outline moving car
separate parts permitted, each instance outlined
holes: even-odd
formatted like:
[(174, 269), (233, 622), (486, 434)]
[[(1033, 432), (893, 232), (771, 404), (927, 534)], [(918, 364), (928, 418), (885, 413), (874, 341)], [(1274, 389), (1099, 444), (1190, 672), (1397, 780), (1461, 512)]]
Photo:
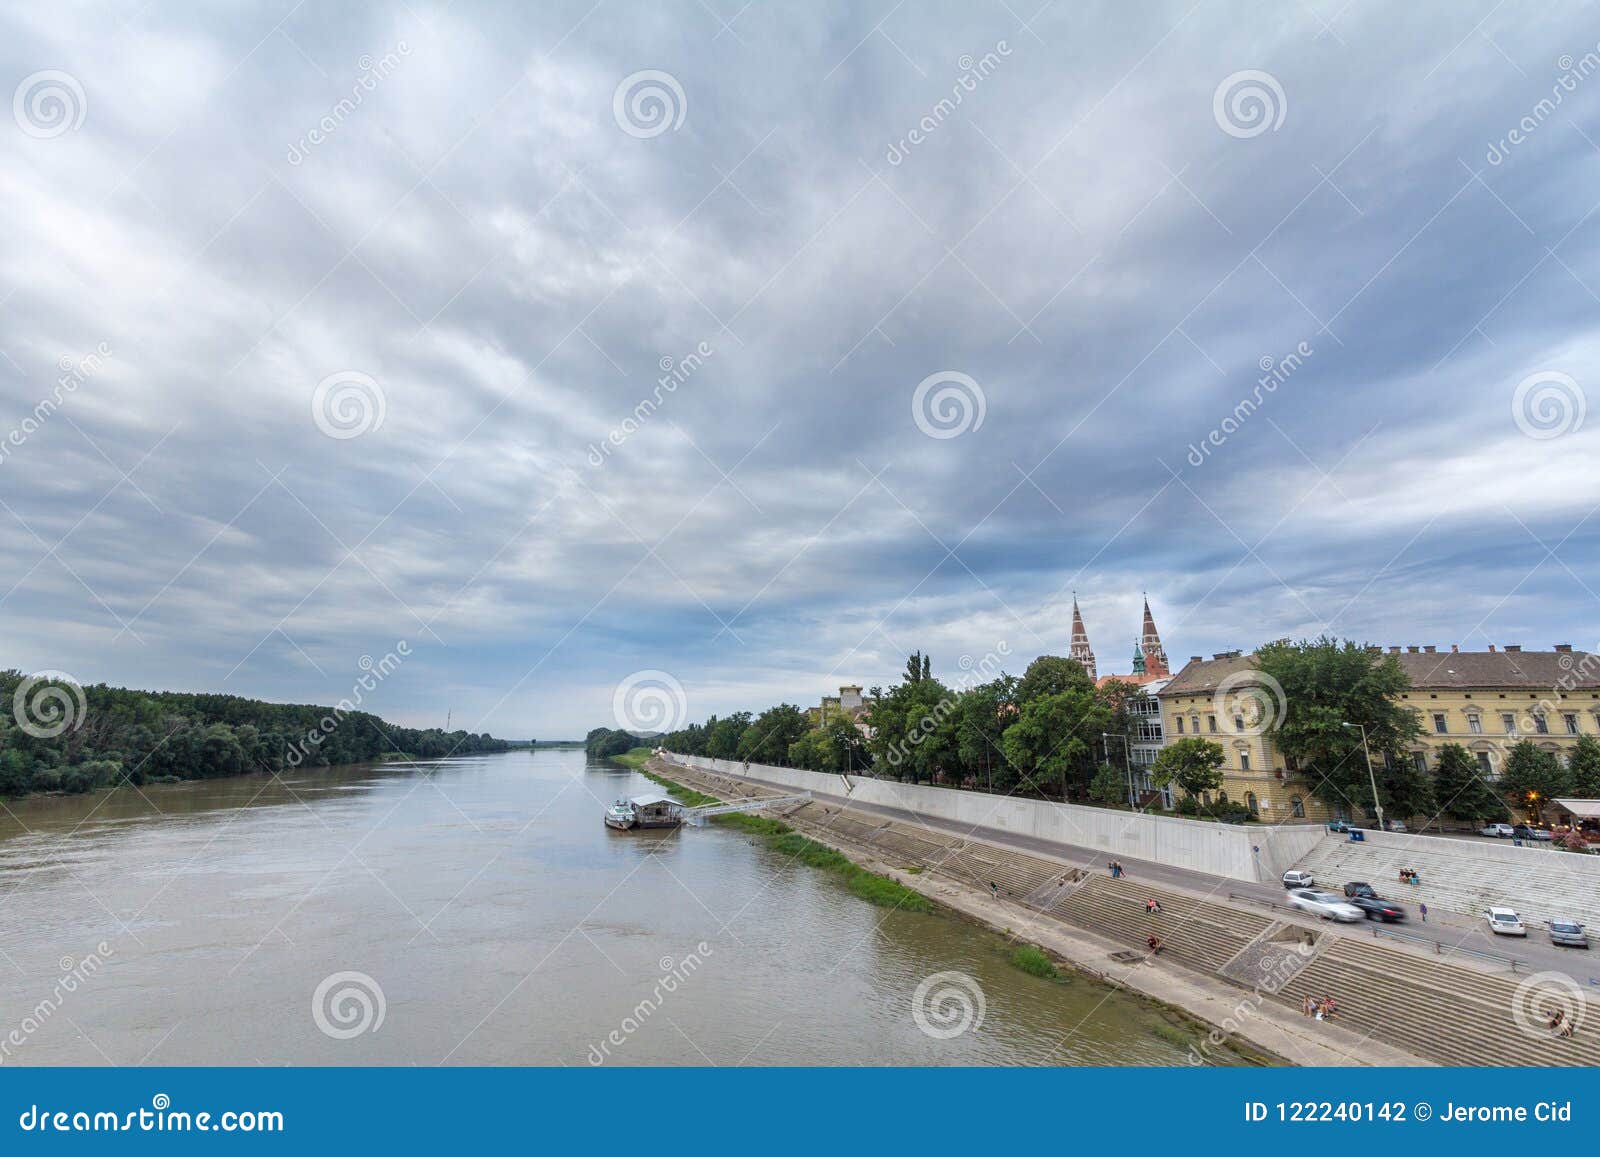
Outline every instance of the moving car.
[(1346, 883), (1343, 890), (1346, 898), (1362, 897), (1377, 898), (1377, 893), (1369, 883), (1358, 881)]
[(1551, 841), (1553, 837), (1551, 832), (1545, 829), (1523, 824), (1517, 824), (1512, 831), (1515, 838), (1526, 840)]
[(1343, 922), (1356, 922), (1365, 918), (1363, 910), (1331, 893), (1309, 889), (1294, 889), (1289, 894), (1291, 906), (1322, 918)]
[(1583, 924), (1570, 918), (1561, 918), (1546, 922), (1552, 945), (1589, 948), (1589, 938)]
[(1393, 833), (1404, 833), (1408, 831), (1407, 827), (1404, 822), (1392, 819), (1384, 821), (1381, 829)]
[(1326, 826), (1326, 830), (1331, 833), (1345, 834), (1353, 829), (1347, 821), (1341, 820), (1335, 820), (1330, 822)]
[(1405, 909), (1394, 902), (1372, 895), (1358, 895), (1351, 898), (1350, 903), (1362, 911), (1368, 920), (1377, 920), (1387, 923), (1404, 921), (1407, 917)]
[(1282, 882), (1285, 889), (1304, 888), (1311, 887), (1315, 882), (1313, 875), (1309, 872), (1296, 870), (1289, 870), (1282, 875)]
[(1492, 823), (1481, 829), (1478, 834), (1482, 836), (1496, 838), (1512, 838), (1515, 833), (1513, 827), (1506, 823)]
[(1527, 933), (1525, 925), (1515, 911), (1508, 907), (1497, 907), (1488, 908), (1485, 913), (1491, 932), (1501, 935), (1526, 937)]

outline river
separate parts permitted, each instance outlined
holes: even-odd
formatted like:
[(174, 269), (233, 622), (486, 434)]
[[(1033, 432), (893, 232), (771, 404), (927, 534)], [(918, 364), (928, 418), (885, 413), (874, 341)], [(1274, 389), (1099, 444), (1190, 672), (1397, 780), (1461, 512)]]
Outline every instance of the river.
[(633, 771), (589, 763), (580, 750), (525, 750), (404, 766), (382, 765), (160, 785), (90, 796), (29, 798), (0, 809), (0, 1064), (381, 1065), (1184, 1064), (1195, 1031), (1156, 1008), (1079, 976), (1058, 984), (1012, 968), (1004, 939), (949, 916), (886, 911), (854, 897), (829, 874), (792, 863), (765, 844), (716, 826), (663, 833), (617, 833), (602, 826), (601, 812), (616, 796), (654, 789)]

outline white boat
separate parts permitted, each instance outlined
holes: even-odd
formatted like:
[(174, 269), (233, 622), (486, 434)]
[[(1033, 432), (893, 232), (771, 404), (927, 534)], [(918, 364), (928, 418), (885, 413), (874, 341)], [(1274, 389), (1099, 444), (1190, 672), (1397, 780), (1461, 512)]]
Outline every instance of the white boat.
[(683, 821), (683, 809), (681, 804), (666, 795), (658, 793), (650, 793), (626, 799), (620, 799), (607, 809), (604, 819), (607, 826), (621, 830), (637, 828), (659, 828), (678, 827)]

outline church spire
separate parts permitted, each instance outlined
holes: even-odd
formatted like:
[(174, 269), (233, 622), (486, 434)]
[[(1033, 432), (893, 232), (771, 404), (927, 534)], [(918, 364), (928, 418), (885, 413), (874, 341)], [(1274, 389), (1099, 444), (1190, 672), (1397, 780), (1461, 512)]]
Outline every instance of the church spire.
[(1074, 593), (1072, 608), (1073, 615), (1071, 643), (1069, 657), (1083, 666), (1092, 681), (1097, 678), (1096, 663), (1095, 656), (1090, 646), (1079, 608)]
[(1141, 646), (1147, 673), (1157, 677), (1168, 677), (1170, 672), (1166, 655), (1161, 643), (1146, 596), (1144, 600)]

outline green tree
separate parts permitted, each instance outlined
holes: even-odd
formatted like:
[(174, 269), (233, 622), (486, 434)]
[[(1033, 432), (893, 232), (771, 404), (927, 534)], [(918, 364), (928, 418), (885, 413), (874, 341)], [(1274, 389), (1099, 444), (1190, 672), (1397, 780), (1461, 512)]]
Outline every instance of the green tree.
[(1020, 788), (1043, 793), (1057, 790), (1064, 799), (1087, 788), (1093, 767), (1092, 750), (1111, 720), (1111, 713), (1077, 663), (1063, 660), (1082, 674), (1081, 679), (1070, 681), (1066, 689), (1037, 696), (1023, 705), (1017, 720), (1007, 728), (1002, 739), (1005, 756), (1017, 774)]
[(964, 772), (987, 790), (1005, 790), (1014, 785), (1014, 777), (1006, 766), (1003, 745), (1004, 731), (1015, 716), (1018, 679), (1003, 674), (996, 679), (973, 688), (960, 696), (956, 729), (957, 753)]
[(740, 744), (744, 734), (751, 724), (752, 713), (745, 711), (731, 714), (725, 718), (707, 723), (708, 731), (706, 746), (706, 755), (711, 758), (729, 760), (738, 759)]
[(1223, 777), (1220, 769), (1225, 759), (1223, 748), (1217, 743), (1195, 736), (1187, 736), (1176, 740), (1162, 748), (1151, 769), (1152, 780), (1162, 786), (1176, 785), (1190, 796), (1198, 797), (1202, 792), (1214, 791), (1222, 787)]
[(1576, 742), (1569, 755), (1567, 771), (1567, 782), (1563, 789), (1575, 798), (1590, 799), (1600, 799), (1600, 741), (1589, 735), (1583, 735)]
[(1554, 755), (1539, 748), (1530, 740), (1524, 739), (1513, 747), (1507, 758), (1499, 788), (1513, 806), (1523, 810), (1534, 820), (1540, 819), (1549, 800), (1564, 794), (1568, 788), (1566, 771)]
[(1128, 803), (1128, 783), (1125, 770), (1117, 768), (1109, 764), (1101, 764), (1090, 782), (1088, 792), (1091, 799), (1103, 804)]
[(790, 746), (807, 733), (809, 725), (805, 715), (798, 707), (790, 704), (780, 704), (765, 711), (746, 729), (739, 742), (738, 757), (746, 761), (771, 765), (781, 765), (787, 762)]
[(1506, 814), (1506, 807), (1494, 790), (1485, 780), (1474, 756), (1459, 744), (1451, 743), (1439, 748), (1434, 773), (1434, 792), (1439, 813), (1457, 820), (1480, 822), (1499, 822)]
[(1379, 794), (1402, 800), (1416, 797), (1418, 789), (1408, 751), (1422, 731), (1414, 711), (1400, 703), (1397, 697), (1409, 687), (1409, 680), (1396, 659), (1354, 642), (1325, 636), (1312, 641), (1271, 643), (1260, 648), (1254, 657), (1257, 674), (1266, 677), (1258, 702), (1276, 745), (1309, 776), (1315, 794), (1336, 806), (1371, 797), (1362, 745), (1363, 726), (1374, 761), (1373, 777), (1380, 781)]
[(1094, 690), (1094, 683), (1083, 666), (1074, 660), (1057, 656), (1040, 656), (1029, 664), (1017, 688), (1016, 699), (1020, 706), (1045, 696), (1070, 691)]
[[(958, 767), (957, 721), (958, 696), (930, 675), (919, 674), (915, 680), (909, 678), (880, 696), (870, 709), (869, 722), (874, 732), (870, 748), (882, 773), (917, 782), (930, 782)], [(924, 668), (915, 654), (908, 663), (908, 677), (911, 667)]]

